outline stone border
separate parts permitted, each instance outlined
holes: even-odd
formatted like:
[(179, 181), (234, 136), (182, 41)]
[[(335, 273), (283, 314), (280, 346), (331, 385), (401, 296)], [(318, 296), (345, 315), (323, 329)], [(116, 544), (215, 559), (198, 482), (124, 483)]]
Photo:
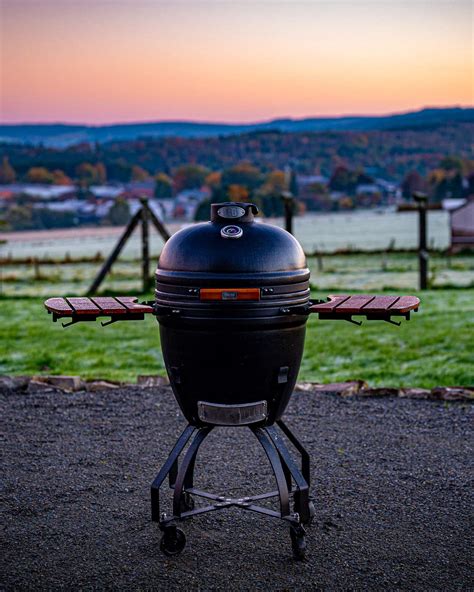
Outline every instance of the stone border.
[(463, 387), (459, 386), (447, 387), (436, 387), (432, 389), (416, 388), (396, 388), (386, 387), (372, 388), (365, 382), (361, 380), (347, 382), (327, 384), (311, 383), (312, 382), (298, 383), (295, 388), (296, 391), (306, 391), (324, 394), (330, 394), (345, 397), (357, 396), (362, 398), (373, 397), (371, 398), (392, 397), (418, 399), (437, 401), (455, 401), (474, 402), (474, 387)]
[[(361, 380), (347, 382), (324, 384), (309, 382), (298, 383), (294, 390), (298, 392), (307, 392), (325, 395), (336, 395), (344, 398), (351, 397), (371, 398), (392, 397), (439, 401), (453, 401), (474, 402), (474, 387), (437, 387), (432, 389), (414, 388), (396, 388), (386, 387), (372, 388), (365, 382)], [(170, 384), (166, 377), (155, 375), (138, 375), (136, 384), (101, 379), (93, 380), (83, 380), (77, 376), (52, 376), (0, 376), (0, 386), (14, 391), (27, 393), (50, 392), (57, 390), (67, 393), (80, 391), (97, 392), (111, 390), (126, 386), (138, 386), (142, 388), (153, 388), (166, 386)]]

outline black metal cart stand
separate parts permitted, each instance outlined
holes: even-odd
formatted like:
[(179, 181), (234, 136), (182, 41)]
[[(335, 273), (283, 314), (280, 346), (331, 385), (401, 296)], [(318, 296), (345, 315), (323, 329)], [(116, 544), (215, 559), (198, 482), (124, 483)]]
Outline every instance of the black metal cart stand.
[[(297, 450), (301, 458), (301, 469), (297, 466), (276, 426), (256, 427), (248, 426), (262, 446), (271, 465), (277, 484), (277, 490), (262, 494), (240, 498), (231, 498), (196, 489), (193, 482), (195, 463), (198, 451), (206, 436), (213, 430), (215, 426), (197, 427), (189, 424), (181, 434), (170, 454), (151, 486), (151, 498), (152, 520), (157, 523), (163, 532), (160, 547), (165, 554), (170, 556), (179, 554), (185, 548), (186, 540), (184, 532), (176, 526), (176, 523), (204, 513), (220, 510), (233, 506), (284, 520), (289, 523), (292, 548), (295, 559), (304, 559), (306, 549), (305, 527), (310, 525), (315, 514), (314, 506), (309, 497), (310, 473), (310, 462), (309, 455), (297, 438), (283, 421), (279, 420), (276, 424)], [(160, 489), (167, 476), (173, 493), (173, 508), (171, 517), (160, 512)], [(280, 512), (255, 504), (260, 500), (266, 499), (278, 496), (280, 505)], [(195, 508), (193, 496), (210, 500), (209, 505)], [(178, 466), (178, 458), (190, 440), (182, 463)], [(293, 499), (293, 508), (289, 505)]]

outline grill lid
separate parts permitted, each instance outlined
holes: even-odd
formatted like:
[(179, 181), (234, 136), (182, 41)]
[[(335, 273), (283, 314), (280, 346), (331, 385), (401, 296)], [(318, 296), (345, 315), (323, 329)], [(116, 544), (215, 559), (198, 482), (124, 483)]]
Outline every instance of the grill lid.
[(252, 280), (256, 281), (260, 284), (271, 283), (292, 283), (307, 280), (309, 276), (304, 253), (298, 241), (286, 231), (273, 225), (255, 222), (254, 214), (258, 213), (258, 208), (253, 203), (227, 203), (211, 204), (211, 222), (197, 224), (181, 230), (172, 236), (165, 245), (160, 257), (156, 274), (157, 281), (167, 283), (188, 283), (196, 281), (202, 285), (218, 285), (231, 279), (237, 280), (242, 285)]

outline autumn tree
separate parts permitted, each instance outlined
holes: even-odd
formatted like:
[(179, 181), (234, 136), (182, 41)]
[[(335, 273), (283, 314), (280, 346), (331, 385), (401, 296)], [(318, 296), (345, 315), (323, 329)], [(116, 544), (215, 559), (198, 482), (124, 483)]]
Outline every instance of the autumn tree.
[(26, 180), (30, 183), (47, 184), (52, 184), (54, 179), (53, 175), (47, 168), (43, 167), (31, 167), (27, 172), (26, 176)]
[(204, 182), (205, 186), (207, 186), (213, 192), (221, 187), (222, 179), (222, 175), (221, 173), (217, 171), (212, 171), (206, 178)]
[(14, 169), (11, 165), (7, 156), (4, 156), (2, 162), (0, 166), (0, 184), (9, 184), (14, 182), (16, 178), (16, 173)]
[(264, 183), (259, 190), (259, 193), (263, 195), (272, 195), (281, 196), (284, 192), (288, 191), (287, 181), (287, 177), (283, 171), (280, 170), (276, 170), (271, 172), (267, 175)]
[(59, 169), (55, 169), (52, 173), (52, 183), (55, 185), (71, 185), (73, 184), (71, 178), (66, 175), (63, 171)]
[(129, 205), (127, 201), (122, 197), (118, 197), (115, 201), (108, 213), (108, 219), (112, 225), (117, 226), (121, 226), (126, 224), (129, 222), (131, 214)]
[(221, 184), (224, 189), (234, 184), (246, 187), (250, 194), (261, 184), (261, 173), (258, 168), (247, 162), (243, 162), (226, 169), (222, 174), (222, 180)]
[(155, 187), (154, 194), (156, 198), (161, 199), (168, 198), (172, 197), (173, 193), (173, 182), (171, 178), (166, 174), (161, 172), (155, 176)]
[(179, 167), (174, 171), (173, 178), (174, 186), (177, 192), (187, 189), (194, 189), (202, 187), (210, 171), (206, 167), (195, 164), (187, 164)]
[(76, 171), (77, 178), (79, 183), (82, 187), (87, 187), (96, 183), (97, 179), (96, 171), (95, 166), (88, 162), (84, 162), (77, 166)]
[(105, 165), (101, 162), (100, 162), (95, 165), (96, 176), (96, 181), (98, 184), (102, 184), (106, 183), (107, 179), (107, 173)]
[(104, 164), (100, 162), (95, 165), (88, 162), (84, 162), (76, 167), (76, 173), (79, 183), (83, 187), (88, 187), (95, 184), (102, 184), (106, 182), (107, 178), (107, 172)]
[(425, 191), (425, 184), (423, 178), (416, 170), (412, 170), (405, 176), (401, 184), (402, 194), (407, 199), (411, 199), (414, 192), (421, 191)]
[(7, 226), (13, 230), (27, 230), (33, 228), (34, 226), (32, 215), (32, 211), (31, 207), (14, 205), (7, 210), (4, 218)]
[(145, 181), (149, 179), (149, 175), (147, 171), (141, 167), (137, 165), (133, 165), (131, 171), (131, 180), (135, 182), (140, 182)]
[(245, 202), (249, 199), (249, 194), (248, 189), (244, 186), (236, 184), (232, 184), (228, 186), (227, 192), (228, 200), (234, 202)]

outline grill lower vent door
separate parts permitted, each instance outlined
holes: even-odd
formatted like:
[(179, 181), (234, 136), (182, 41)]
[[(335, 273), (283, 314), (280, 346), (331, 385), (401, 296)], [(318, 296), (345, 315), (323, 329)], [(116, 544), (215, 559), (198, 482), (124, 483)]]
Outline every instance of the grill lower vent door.
[(265, 421), (267, 417), (267, 401), (261, 401), (253, 403), (238, 405), (228, 405), (211, 403), (200, 401), (198, 403), (198, 415), (200, 420), (208, 424), (230, 426), (238, 426), (247, 425), (259, 422)]

